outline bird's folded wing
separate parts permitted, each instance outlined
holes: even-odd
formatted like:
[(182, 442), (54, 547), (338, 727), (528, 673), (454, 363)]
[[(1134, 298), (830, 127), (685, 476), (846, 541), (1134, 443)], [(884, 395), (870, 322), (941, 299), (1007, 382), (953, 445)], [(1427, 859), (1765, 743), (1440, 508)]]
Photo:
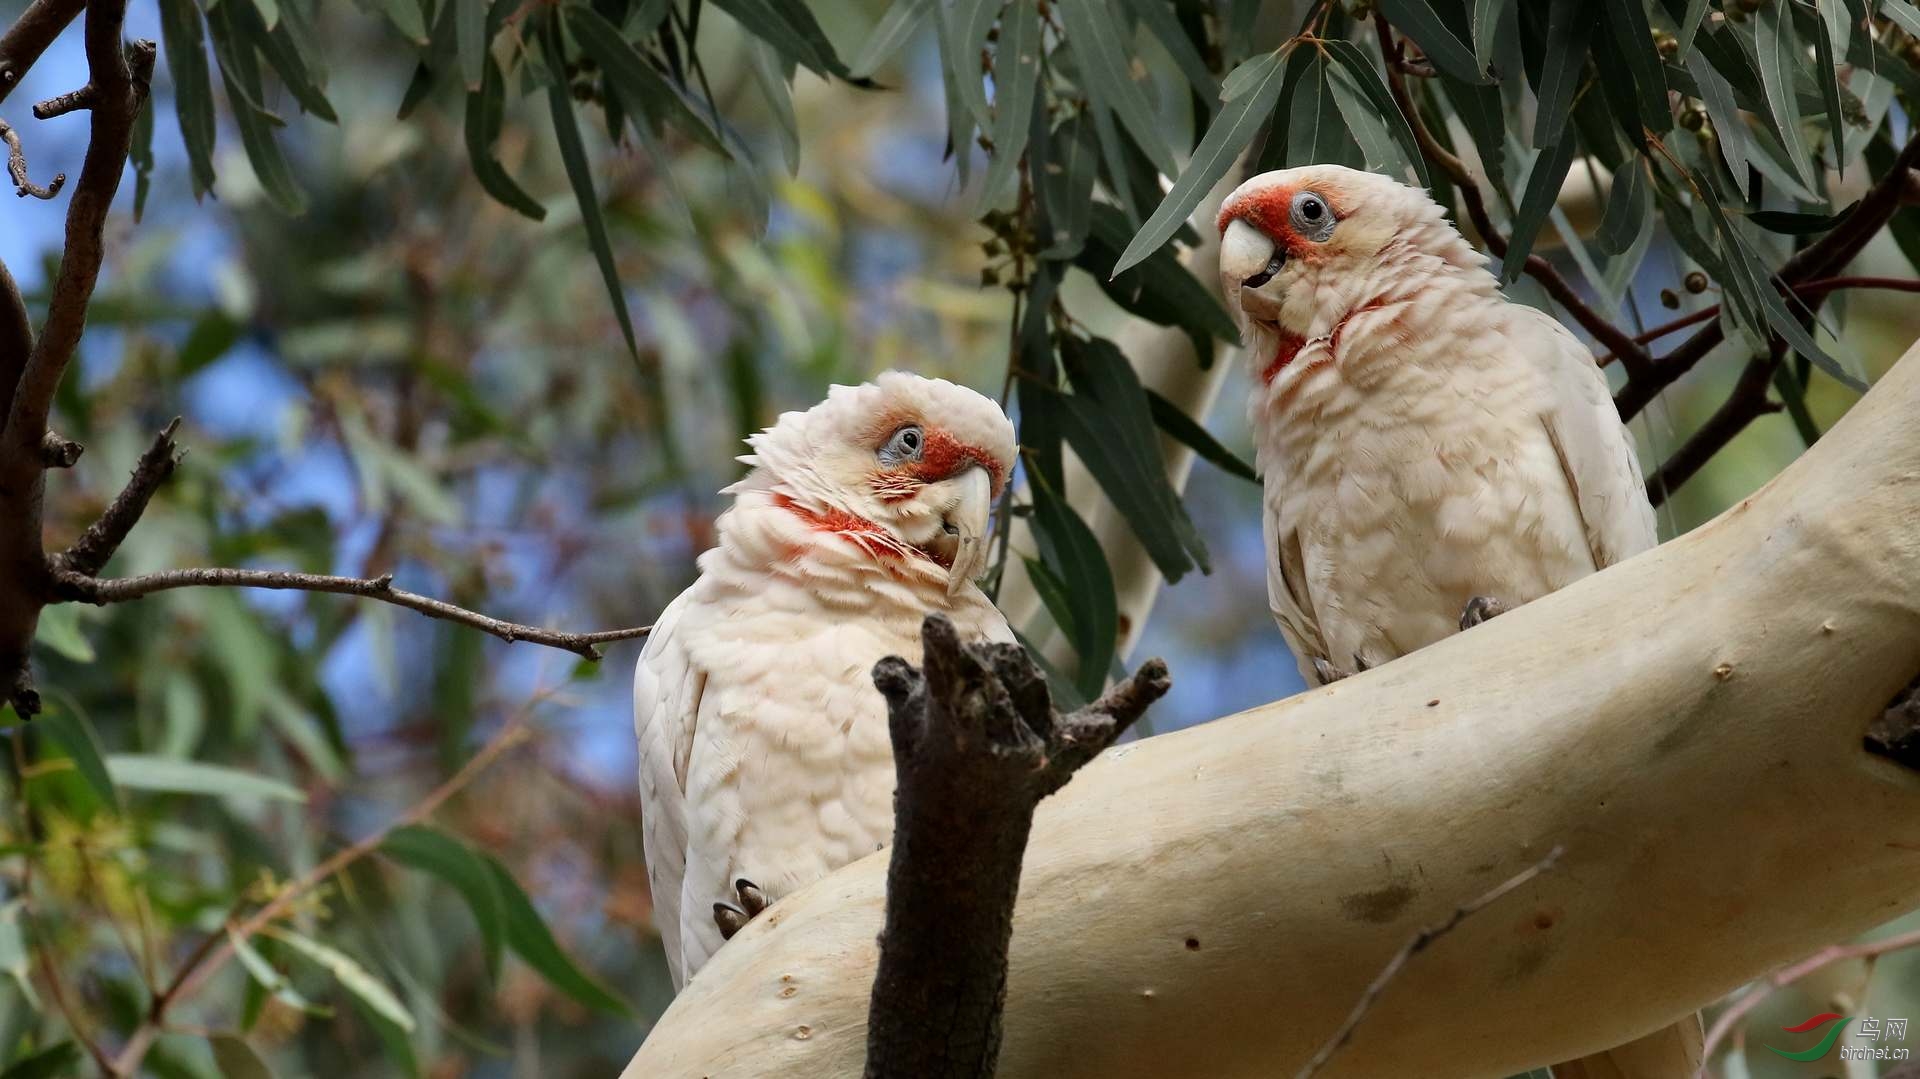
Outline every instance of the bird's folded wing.
[(685, 981), (680, 925), (680, 902), (688, 839), (685, 793), (688, 762), (707, 677), (690, 656), (682, 626), (691, 591), (672, 602), (658, 619), (636, 666), (634, 696), (644, 847), (656, 925), (662, 937), (675, 986)]
[(1605, 568), (1657, 545), (1657, 527), (1629, 432), (1620, 421), (1604, 375), (1585, 348), (1567, 331), (1542, 314), (1542, 332), (1551, 336), (1542, 352), (1547, 358), (1548, 401), (1542, 420), (1576, 500), (1597, 570)]

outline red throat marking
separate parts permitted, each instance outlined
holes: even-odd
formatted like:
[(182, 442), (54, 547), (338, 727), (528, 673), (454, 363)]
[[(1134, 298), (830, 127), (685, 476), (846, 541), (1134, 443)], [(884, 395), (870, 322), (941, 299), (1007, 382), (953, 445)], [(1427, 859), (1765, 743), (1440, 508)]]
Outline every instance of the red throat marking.
[(1296, 334), (1280, 332), (1278, 345), (1272, 358), (1261, 374), (1262, 383), (1270, 384), (1277, 375), (1293, 362), (1306, 343), (1304, 338)]

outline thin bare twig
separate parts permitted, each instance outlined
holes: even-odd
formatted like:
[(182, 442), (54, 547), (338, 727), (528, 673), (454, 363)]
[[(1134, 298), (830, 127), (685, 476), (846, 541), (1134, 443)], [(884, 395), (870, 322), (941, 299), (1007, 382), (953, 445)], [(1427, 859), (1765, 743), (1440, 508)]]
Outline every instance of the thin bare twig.
[(0, 139), (4, 140), (8, 150), (8, 172), (16, 187), (17, 194), (21, 197), (31, 196), (44, 200), (53, 199), (65, 184), (66, 173), (57, 173), (51, 183), (44, 187), (31, 183), (21, 140), (14, 128), (4, 120), (0, 120)]
[[(1854, 275), (1826, 278), (1807, 282), (1793, 288), (1793, 294), (1803, 300), (1816, 298), (1837, 290), (1856, 289), (1871, 289), (1913, 292), (1920, 292), (1920, 280), (1877, 276)], [(1723, 305), (1713, 304), (1642, 332), (1634, 338), (1638, 342), (1647, 343), (1717, 316)], [(1610, 354), (1599, 361), (1603, 366), (1614, 358)]]
[(38, 103), (33, 106), (32, 112), (36, 119), (46, 120), (75, 111), (93, 108), (96, 95), (93, 87), (91, 83), (81, 88)]
[(646, 637), (651, 625), (577, 634), (504, 621), (440, 600), (393, 587), (391, 574), (368, 579), (274, 570), (231, 568), (194, 568), (162, 571), (128, 578), (98, 578), (56, 569), (54, 586), (60, 599), (101, 605), (132, 600), (162, 591), (188, 587), (240, 587), (318, 592), (358, 596), (383, 601), (433, 617), (476, 628), (509, 642), (522, 641), (562, 649), (596, 661), (601, 657), (596, 645)]
[(1708, 1064), (1713, 1054), (1743, 1020), (1775, 992), (1834, 963), (1856, 958), (1871, 960), (1890, 953), (1920, 946), (1920, 929), (1878, 940), (1856, 944), (1832, 945), (1772, 974), (1719, 1015), (1705, 1037), (1700, 1066), (1694, 1079), (1705, 1079), (1710, 1074)]
[(118, 1077), (134, 1076), (155, 1039), (167, 1029), (168, 1011), (193, 995), (235, 955), (235, 940), (243, 942), (288, 913), (300, 898), (377, 850), (397, 830), (421, 822), (466, 786), (524, 738), (526, 725), (536, 706), (554, 692), (546, 689), (523, 704), (460, 770), (387, 824), (337, 852), (282, 888), (276, 896), (248, 917), (235, 923), (231, 918), (222, 927), (209, 933), (185, 960), (165, 989), (155, 996), (145, 1018), (129, 1037), (118, 1057), (102, 1066), (108, 1075)]
[(43, 437), (41, 449), (41, 463), (49, 468), (70, 468), (75, 464), (84, 452), (84, 446), (80, 443), (66, 438), (49, 430)]
[(91, 524), (71, 547), (56, 559), (56, 575), (63, 572), (93, 577), (104, 567), (143, 514), (153, 494), (172, 473), (180, 458), (173, 438), (181, 419), (175, 416), (157, 435), (139, 459), (129, 481), (98, 519)]
[(1351, 1039), (1355, 1031), (1384, 991), (1413, 957), (1453, 930), (1465, 920), (1553, 868), (1565, 849), (1557, 844), (1545, 857), (1476, 899), (1460, 906), (1442, 923), (1422, 930), (1397, 952), (1364, 991), (1346, 1020), (1334, 1034), (1296, 1074), (1296, 1079), (1309, 1079), (1324, 1067)]

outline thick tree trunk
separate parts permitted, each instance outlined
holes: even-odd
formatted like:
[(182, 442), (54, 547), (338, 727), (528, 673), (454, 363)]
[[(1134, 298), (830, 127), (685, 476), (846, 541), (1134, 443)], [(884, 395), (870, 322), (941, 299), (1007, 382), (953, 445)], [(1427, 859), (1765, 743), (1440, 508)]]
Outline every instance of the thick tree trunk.
[[(1014, 920), (1001, 1077), (1291, 1074), (1338, 1025), (1364, 986), (1412, 933), (1562, 844), (1558, 866), (1462, 924), (1407, 965), (1324, 1075), (1498, 1076), (1614, 1046), (1671, 1022), (1772, 968), (1920, 906), (1920, 773), (1862, 749), (1863, 733), (1920, 667), (1920, 347), (1913, 350), (1829, 435), (1764, 490), (1692, 533), (1475, 629), (1353, 679), (1211, 724), (1114, 749), (1038, 811)], [(829, 1077), (860, 1073), (888, 856), (878, 853), (786, 898), (722, 950), (667, 1011), (626, 1075)]]

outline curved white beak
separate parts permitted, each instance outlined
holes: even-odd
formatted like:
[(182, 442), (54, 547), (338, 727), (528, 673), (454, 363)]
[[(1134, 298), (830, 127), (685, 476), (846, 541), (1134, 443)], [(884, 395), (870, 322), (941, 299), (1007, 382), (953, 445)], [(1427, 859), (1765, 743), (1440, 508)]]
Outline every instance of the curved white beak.
[[(1252, 317), (1243, 293), (1263, 286), (1267, 282), (1260, 277), (1269, 273), (1276, 254), (1276, 246), (1273, 240), (1243, 219), (1235, 219), (1228, 226), (1222, 238), (1219, 259), (1222, 294), (1228, 301), (1228, 306), (1244, 336)], [(1255, 303), (1261, 307), (1270, 307), (1272, 303)]]
[(964, 584), (977, 578), (986, 570), (989, 554), (987, 536), (993, 504), (991, 477), (984, 467), (975, 465), (958, 474), (931, 486), (930, 493), (941, 513), (943, 546), (950, 545), (951, 553), (947, 591), (949, 596), (957, 594)]

